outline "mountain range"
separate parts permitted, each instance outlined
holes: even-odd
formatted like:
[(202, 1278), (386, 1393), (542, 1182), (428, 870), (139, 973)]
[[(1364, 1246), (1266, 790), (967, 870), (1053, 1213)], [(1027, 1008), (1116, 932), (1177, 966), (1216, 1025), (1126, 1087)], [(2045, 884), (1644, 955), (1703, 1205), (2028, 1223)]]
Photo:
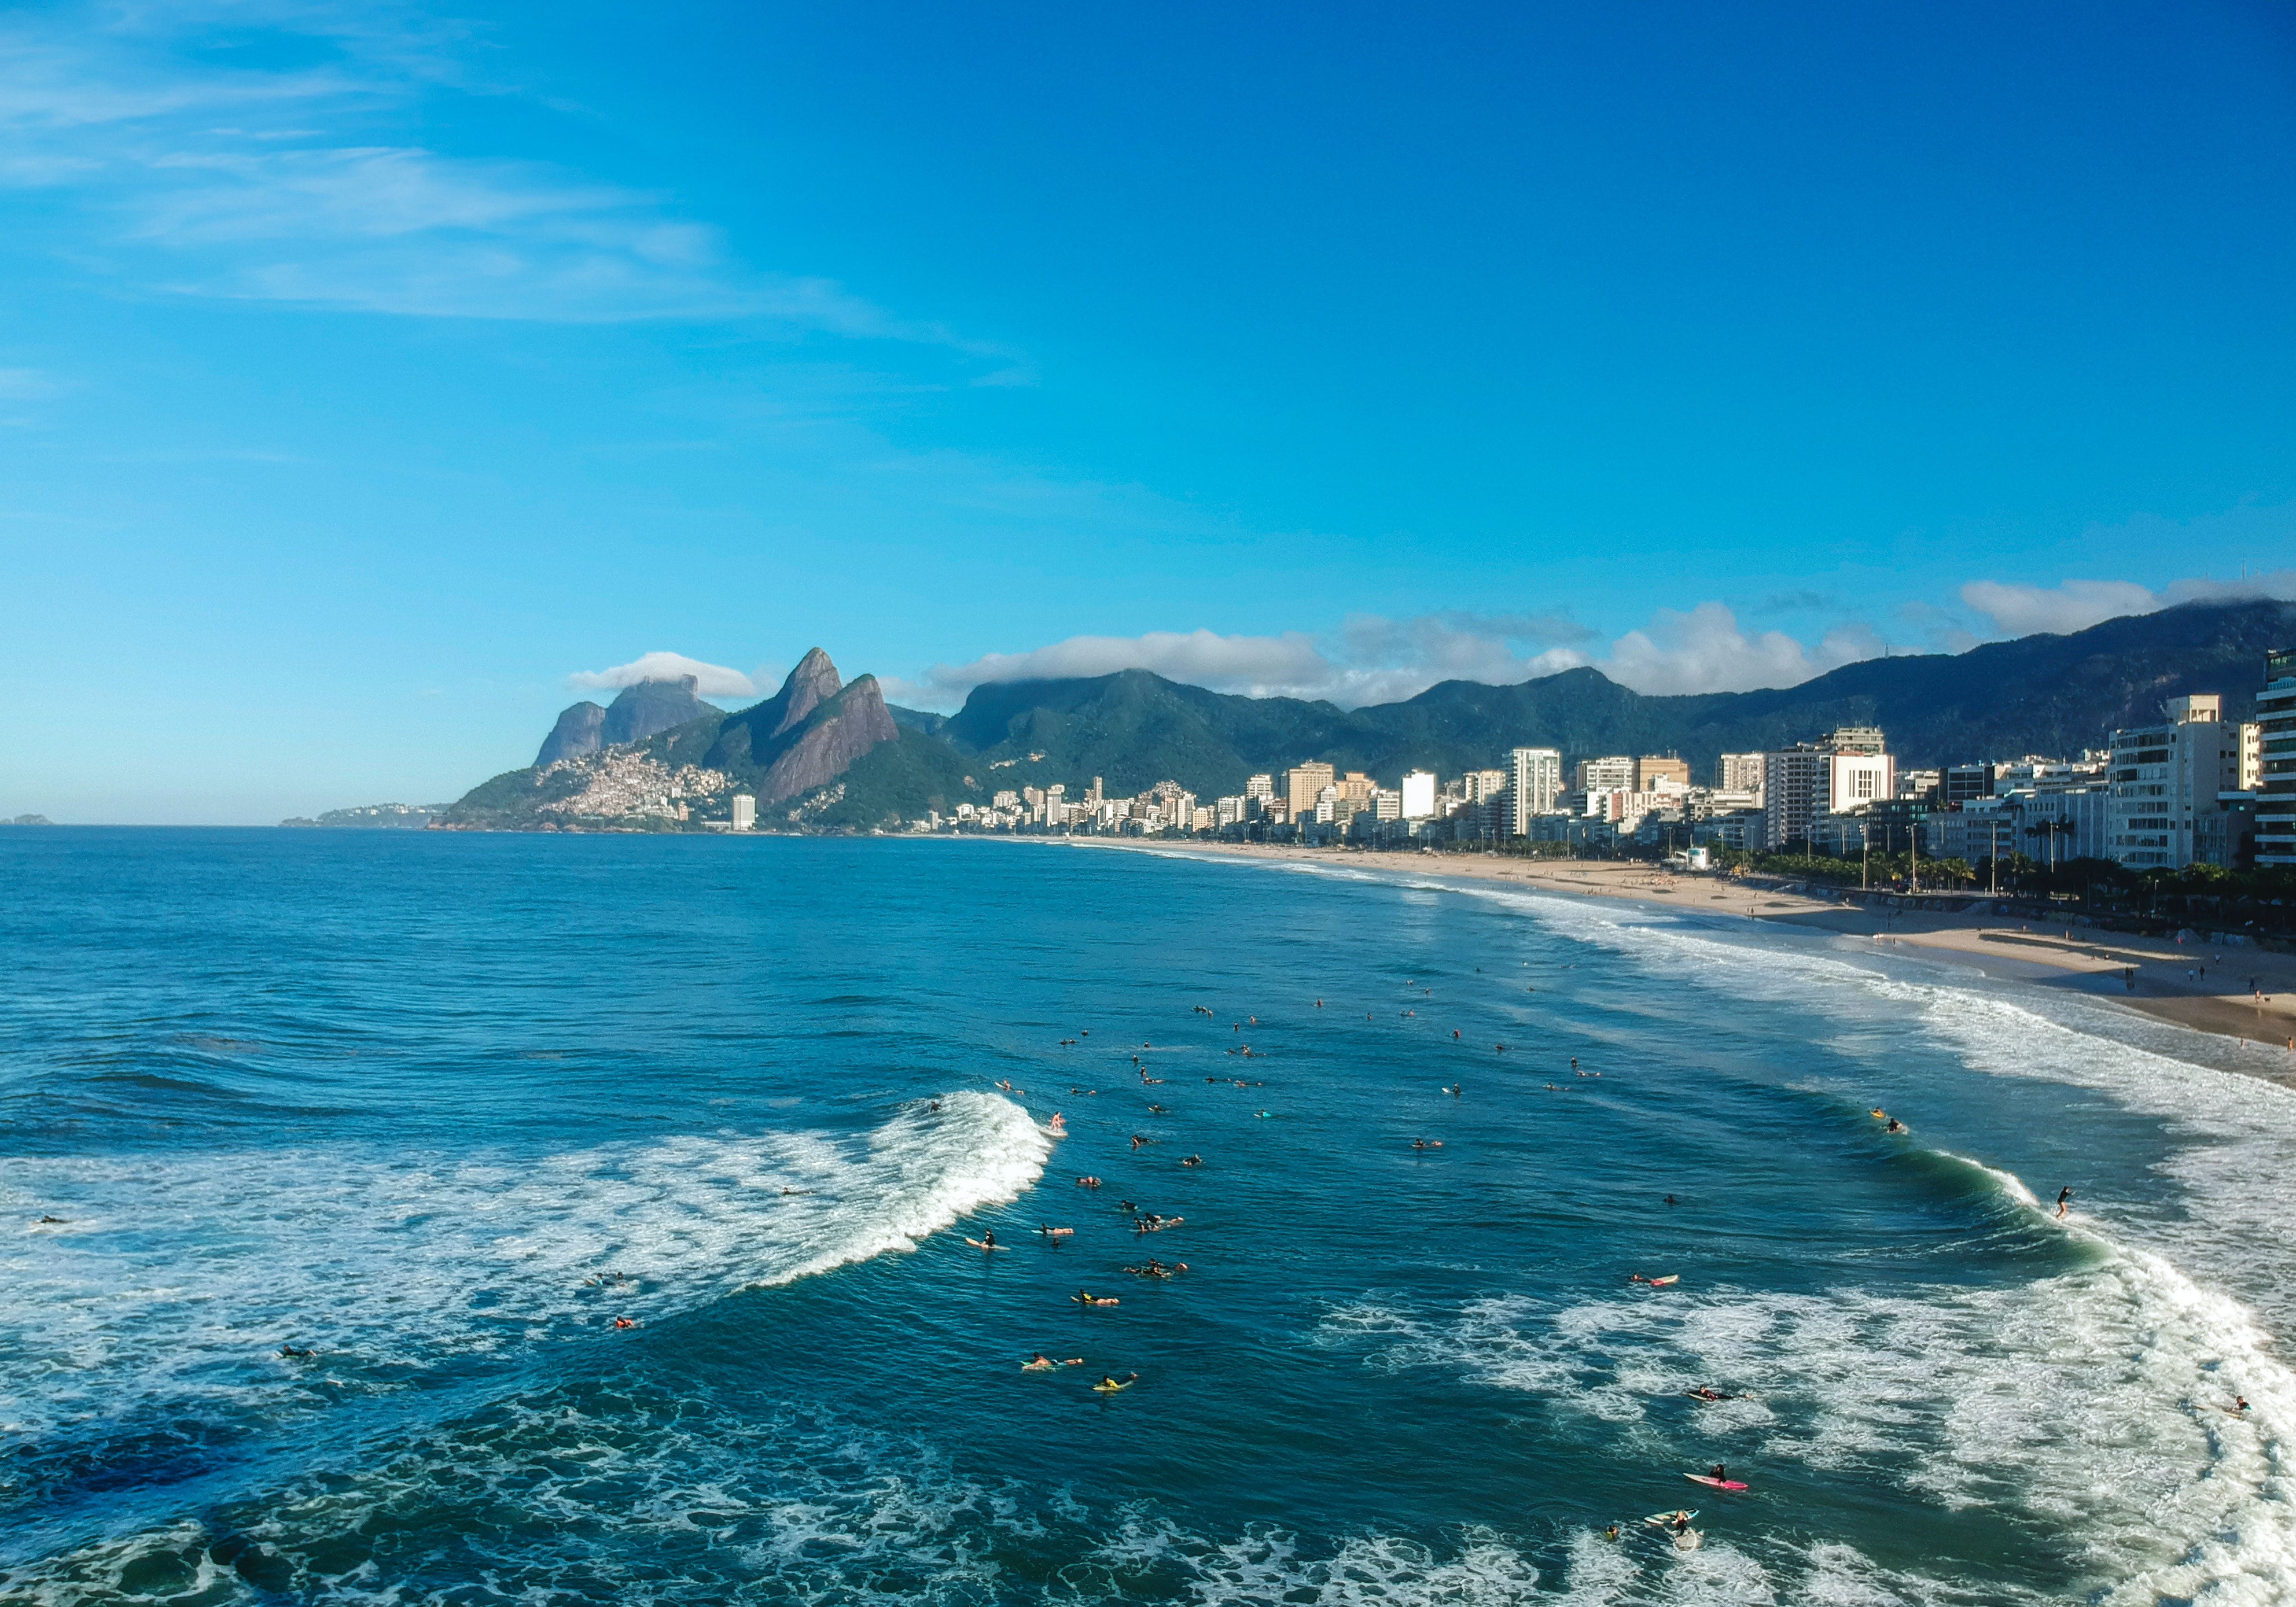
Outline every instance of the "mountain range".
[(1073, 797), (1095, 775), (1116, 796), (1170, 778), (1203, 798), (1241, 792), (1247, 776), (1317, 758), (1392, 783), (1408, 767), (1449, 775), (1497, 765), (1514, 745), (1558, 747), (1568, 759), (1608, 754), (1679, 754), (1703, 778), (1720, 753), (1787, 746), (1846, 725), (1879, 725), (1904, 768), (2037, 754), (2068, 756), (2104, 745), (2112, 729), (2154, 721), (2163, 699), (2192, 693), (2219, 693), (2227, 721), (2250, 717), (2266, 652), (2296, 643), (2296, 604), (2201, 603), (2108, 621), (2080, 632), (1983, 644), (1963, 653), (1883, 658), (1847, 666), (1788, 689), (1644, 697), (1586, 668), (1502, 686), (1449, 680), (1401, 702), (1345, 709), (1325, 701), (1218, 693), (1135, 669), (1096, 677), (984, 684), (950, 717), (888, 706), (873, 676), (843, 685), (825, 652), (811, 650), (772, 699), (728, 715), (700, 701), (691, 679), (628, 687), (610, 708), (578, 703), (562, 714), (533, 767), (494, 778), (448, 809), (445, 824), (516, 826), (580, 818), (584, 769), (616, 754), (718, 773), (758, 798), (760, 825), (854, 830), (991, 798), (996, 790), (1067, 783)]

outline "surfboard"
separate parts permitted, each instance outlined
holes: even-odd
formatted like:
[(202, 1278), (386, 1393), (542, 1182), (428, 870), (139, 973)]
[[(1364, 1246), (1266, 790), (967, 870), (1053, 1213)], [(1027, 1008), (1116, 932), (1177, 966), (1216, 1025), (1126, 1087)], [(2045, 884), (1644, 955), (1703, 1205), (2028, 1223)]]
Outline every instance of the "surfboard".
[(1092, 1297), (1078, 1296), (1070, 1298), (1076, 1302), (1086, 1307), (1104, 1306), (1114, 1306), (1121, 1303), (1118, 1298), (1107, 1297)]
[(1750, 1488), (1744, 1481), (1731, 1480), (1718, 1480), (1710, 1475), (1699, 1474), (1685, 1474), (1690, 1481), (1709, 1487), (1728, 1491), (1745, 1491)]
[(1645, 1517), (1643, 1521), (1649, 1526), (1669, 1529), (1677, 1521), (1694, 1520), (1698, 1513), (1696, 1510), (1690, 1510), (1652, 1514)]
[(1054, 1237), (1072, 1235), (1075, 1230), (1070, 1227), (1040, 1227), (1037, 1230), (1041, 1236)]
[(1679, 1281), (1679, 1275), (1669, 1275), (1648, 1280), (1649, 1285), (1653, 1288), (1671, 1286)]
[(991, 1251), (1005, 1250), (1007, 1246), (991, 1244), (968, 1237), (964, 1241), (968, 1245)]
[(1129, 1381), (1124, 1383), (1097, 1383), (1091, 1387), (1095, 1390), (1103, 1394), (1118, 1392), (1131, 1386)]

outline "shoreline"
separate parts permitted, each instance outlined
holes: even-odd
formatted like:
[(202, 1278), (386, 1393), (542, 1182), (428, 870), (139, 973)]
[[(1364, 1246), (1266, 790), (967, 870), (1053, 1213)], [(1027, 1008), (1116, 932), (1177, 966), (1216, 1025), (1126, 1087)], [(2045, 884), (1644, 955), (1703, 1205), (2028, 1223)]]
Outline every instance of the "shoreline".
[[(2260, 949), (2228, 950), (2118, 934), (2085, 937), (1995, 916), (1926, 911), (1877, 912), (1816, 897), (1745, 884), (1711, 873), (1676, 873), (1643, 862), (1532, 861), (1497, 856), (1319, 849), (1262, 844), (1168, 843), (1095, 838), (1071, 841), (1114, 850), (1294, 862), (1500, 883), (1556, 894), (1599, 898), (1713, 916), (1730, 915), (1869, 941), (1873, 952), (1910, 953), (2054, 989), (2079, 992), (2190, 1029), (2283, 1049), (2296, 1038), (2296, 957)], [(2250, 1073), (2284, 1086), (2296, 1086), (2296, 1050), (2284, 1071)]]

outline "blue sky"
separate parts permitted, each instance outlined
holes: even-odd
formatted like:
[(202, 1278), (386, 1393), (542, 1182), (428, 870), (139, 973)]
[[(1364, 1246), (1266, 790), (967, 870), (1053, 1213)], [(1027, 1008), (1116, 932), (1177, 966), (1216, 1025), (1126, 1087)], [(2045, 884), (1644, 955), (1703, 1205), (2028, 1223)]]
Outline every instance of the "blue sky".
[(649, 652), (697, 660), (729, 703), (816, 644), (915, 702), (948, 708), (980, 679), (1142, 664), (1210, 685), (1375, 701), (1456, 674), (1498, 681), (1587, 661), (1647, 692), (1781, 685), (1857, 657), (2079, 625), (2189, 595), (2296, 591), (2296, 16), (2284, 6), (1488, 10), (1369, 7), (539, 6), (465, 12), (257, 4), (12, 7), (0, 20), (0, 675), (16, 726), (0, 768), (0, 808), (78, 820), (260, 821), (345, 803), (440, 799), (529, 758), (556, 710)]

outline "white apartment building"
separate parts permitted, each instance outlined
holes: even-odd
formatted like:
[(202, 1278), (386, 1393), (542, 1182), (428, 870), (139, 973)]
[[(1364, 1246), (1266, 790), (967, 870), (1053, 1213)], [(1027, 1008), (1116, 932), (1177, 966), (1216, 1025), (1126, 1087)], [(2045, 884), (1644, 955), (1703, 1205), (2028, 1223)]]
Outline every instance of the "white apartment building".
[(1369, 811), (1374, 819), (1382, 822), (1399, 820), (1403, 817), (1403, 796), (1400, 791), (1374, 788), (1368, 799)]
[(1561, 751), (1551, 748), (1517, 748), (1510, 750), (1506, 792), (1511, 836), (1529, 836), (1531, 818), (1555, 813), (1558, 800), (1564, 789)]
[(2209, 831), (2200, 815), (2222, 808), (2218, 794), (2238, 790), (2239, 731), (2221, 722), (2219, 696), (2202, 694), (2169, 700), (2163, 706), (2166, 721), (2160, 725), (2113, 732), (2111, 749), (2110, 856), (2133, 868), (2177, 868), (2194, 862), (2197, 833)]
[(1718, 760), (1715, 786), (1718, 791), (1734, 793), (1759, 793), (1762, 786), (1765, 771), (1765, 754), (1758, 753), (1723, 753)]
[(1436, 777), (1431, 771), (1414, 770), (1404, 775), (1400, 791), (1400, 818), (1414, 820), (1430, 818), (1436, 815)]
[(1775, 849), (1793, 841), (1808, 842), (1816, 818), (1825, 811), (1830, 792), (1828, 755), (1813, 744), (1801, 744), (1793, 749), (1763, 753), (1763, 835), (1766, 845)]
[(737, 832), (745, 832), (754, 829), (756, 816), (756, 800), (753, 795), (735, 794), (731, 800), (732, 815), (732, 829)]
[(1611, 756), (1579, 760), (1574, 770), (1572, 791), (1586, 793), (1636, 791), (1636, 759), (1629, 756)]
[(1892, 757), (1885, 752), (1837, 751), (1826, 755), (1826, 803), (1828, 813), (1843, 814), (1853, 812), (1895, 796), (1894, 762)]
[(2259, 868), (2296, 866), (2296, 651), (2280, 651), (2267, 654), (2266, 684), (2256, 701), (2258, 739), (2255, 863)]

